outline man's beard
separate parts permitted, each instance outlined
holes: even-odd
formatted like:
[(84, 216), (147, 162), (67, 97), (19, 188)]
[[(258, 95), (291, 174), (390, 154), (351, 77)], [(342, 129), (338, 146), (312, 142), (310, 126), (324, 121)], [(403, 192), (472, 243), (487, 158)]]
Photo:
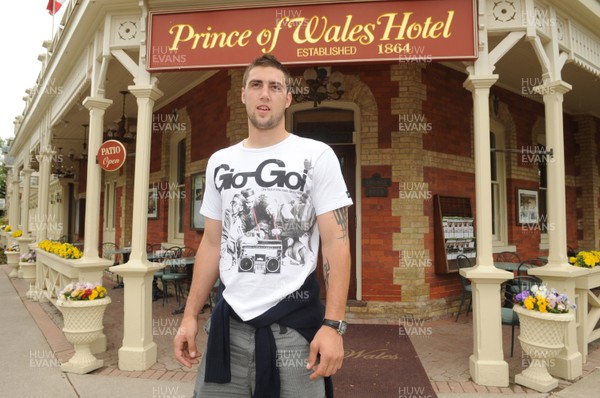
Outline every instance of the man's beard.
[(260, 130), (267, 130), (272, 129), (278, 125), (284, 117), (283, 113), (278, 116), (274, 115), (269, 118), (265, 120), (259, 121), (255, 113), (249, 113), (248, 117), (252, 125), (256, 128)]

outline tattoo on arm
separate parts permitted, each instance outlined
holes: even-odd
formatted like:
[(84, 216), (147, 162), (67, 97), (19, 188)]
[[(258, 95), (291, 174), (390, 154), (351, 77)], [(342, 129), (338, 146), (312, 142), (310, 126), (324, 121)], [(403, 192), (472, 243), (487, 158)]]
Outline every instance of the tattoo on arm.
[(345, 241), (348, 237), (348, 211), (346, 207), (345, 207), (334, 210), (334, 214), (335, 218), (338, 225), (340, 226), (341, 230), (341, 236), (337, 239), (341, 239)]
[(329, 278), (330, 266), (329, 259), (327, 258), (325, 258), (323, 264), (323, 270), (325, 285), (328, 290), (329, 284)]

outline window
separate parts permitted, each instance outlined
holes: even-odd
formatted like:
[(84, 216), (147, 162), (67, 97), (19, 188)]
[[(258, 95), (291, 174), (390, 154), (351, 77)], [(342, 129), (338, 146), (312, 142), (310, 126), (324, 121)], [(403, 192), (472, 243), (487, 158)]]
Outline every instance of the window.
[(546, 148), (545, 143), (545, 137), (541, 134), (538, 138), (538, 145), (536, 151), (540, 155), (536, 157), (538, 161), (539, 191), (538, 189), (539, 220), (538, 224), (540, 229), (540, 250), (548, 249), (549, 244), (548, 237), (548, 225), (547, 202), (547, 159), (545, 155)]
[(105, 181), (104, 204), (104, 229), (109, 231), (113, 231), (115, 227), (116, 209), (116, 180)]
[(185, 213), (185, 198), (186, 200), (185, 185), (186, 153), (186, 142), (184, 134), (173, 134), (171, 139), (169, 176), (168, 193), (161, 193), (169, 199), (169, 243), (182, 244), (184, 239)]
[(498, 122), (491, 120), (490, 144), (491, 152), (490, 157), (491, 165), (491, 187), (492, 209), (492, 231), (494, 251), (498, 251), (511, 250), (508, 246), (507, 206), (506, 179), (504, 147), (504, 130)]

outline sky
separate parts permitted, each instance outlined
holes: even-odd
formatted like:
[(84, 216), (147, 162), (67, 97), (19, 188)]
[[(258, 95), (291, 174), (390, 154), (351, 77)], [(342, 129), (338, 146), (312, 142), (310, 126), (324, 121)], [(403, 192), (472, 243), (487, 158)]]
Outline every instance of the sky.
[[(49, 0), (16, 0), (3, 2), (3, 17), (0, 26), (1, 45), (3, 54), (12, 54), (3, 58), (0, 69), (3, 80), (0, 86), (2, 91), (2, 110), (0, 114), (0, 137), (5, 140), (14, 136), (14, 118), (23, 112), (25, 103), (22, 99), (26, 94), (25, 90), (34, 86), (36, 80), (41, 70), (42, 63), (36, 58), (47, 50), (42, 47), (43, 40), (51, 40), (53, 28), (53, 18), (46, 9)], [(54, 17), (54, 31), (57, 27), (65, 9), (61, 9)], [(67, 4), (68, 0), (62, 1)]]

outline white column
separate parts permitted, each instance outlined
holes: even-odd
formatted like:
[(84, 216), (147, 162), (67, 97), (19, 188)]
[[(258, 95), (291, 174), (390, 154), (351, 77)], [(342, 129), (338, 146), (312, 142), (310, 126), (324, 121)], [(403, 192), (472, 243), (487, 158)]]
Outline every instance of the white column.
[[(55, 153), (47, 142), (41, 146), (38, 157), (39, 166), (38, 197), (38, 206), (36, 216), (36, 242), (38, 243), (48, 238), (48, 220), (49, 198), (49, 188), (51, 169), (51, 162)], [(35, 291), (28, 292), (29, 296), (35, 300), (45, 301), (45, 296), (41, 293), (44, 289), (44, 276), (42, 267), (36, 264), (36, 272)]]
[(9, 225), (11, 225), (14, 230), (18, 228), (19, 222), (19, 198), (20, 188), (19, 173), (17, 168), (13, 167), (11, 186), (12, 190), (10, 199), (9, 220)]
[(109, 268), (123, 277), (124, 289), (124, 330), (123, 345), (119, 350), (119, 369), (124, 370), (134, 371), (149, 369), (157, 360), (157, 344), (153, 341), (152, 328), (152, 283), (154, 273), (162, 267), (147, 260), (146, 249), (148, 195), (149, 183), (152, 114), (155, 101), (164, 94), (154, 85), (135, 85), (127, 88), (137, 97), (138, 110), (135, 167), (135, 180), (133, 194), (133, 206), (131, 252), (128, 263)]
[(21, 201), (21, 229), (23, 233), (22, 238), (29, 238), (29, 211), (30, 191), (31, 175), (33, 171), (28, 166), (22, 170), (23, 176), (23, 189)]
[(103, 119), (105, 111), (114, 101), (103, 98), (88, 97), (83, 101), (83, 105), (89, 110), (90, 118), (89, 128), (87, 173), (86, 188), (86, 199), (83, 258), (86, 259), (98, 259), (100, 213), (101, 183), (102, 171), (96, 160), (96, 155), (103, 141)]
[(498, 78), (497, 74), (486, 76), (470, 76), (462, 86), (472, 92), (473, 104), (475, 173), (476, 211), (475, 225), (476, 231), (477, 255), (475, 267), (460, 270), (460, 274), (471, 280), (473, 288), (473, 336), (474, 352), (470, 358), (470, 375), (477, 384), (489, 386), (504, 387), (509, 386), (509, 370), (503, 354), (502, 336), (500, 283), (512, 278), (512, 274), (493, 266), (492, 222), (491, 174), (489, 105), (489, 90)]
[(40, 148), (38, 163), (39, 161), (38, 201), (38, 205), (36, 219), (37, 232), (36, 237), (38, 243), (46, 239), (48, 227), (47, 223), (48, 219), (49, 197), (49, 189), (51, 165), (51, 160), (55, 153), (49, 146)]
[[(563, 114), (562, 106), (564, 94), (571, 90), (571, 86), (565, 82), (559, 80), (536, 87), (536, 91), (543, 95), (545, 110), (546, 150), (552, 151), (552, 155), (547, 155), (547, 201), (549, 249), (548, 264), (543, 267), (529, 270), (529, 274), (540, 277), (548, 285), (567, 295), (574, 303), (575, 299), (575, 278), (586, 273), (586, 270), (569, 265), (567, 254), (566, 192), (565, 187)], [(583, 359), (577, 345), (577, 319), (568, 324), (565, 342), (565, 347), (548, 370), (551, 374), (568, 380), (572, 380), (582, 375), (582, 365)]]

